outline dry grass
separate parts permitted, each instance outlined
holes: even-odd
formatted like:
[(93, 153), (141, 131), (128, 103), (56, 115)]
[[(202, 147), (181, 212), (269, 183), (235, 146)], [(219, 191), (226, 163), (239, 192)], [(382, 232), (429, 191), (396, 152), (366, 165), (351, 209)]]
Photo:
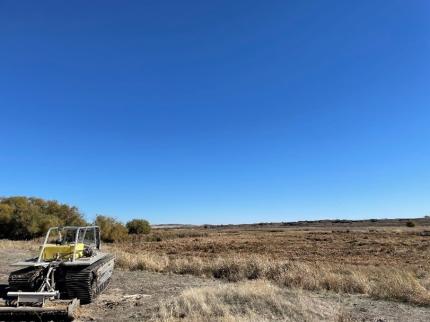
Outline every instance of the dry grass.
[(138, 270), (142, 269), (160, 272), (168, 272), (217, 278), (232, 282), (247, 280), (265, 279), (288, 288), (299, 288), (312, 291), (325, 290), (341, 293), (367, 294), (377, 299), (395, 300), (422, 305), (430, 305), (430, 292), (421, 281), (415, 272), (401, 268), (395, 268), (384, 266), (365, 266), (334, 264), (321, 262), (309, 263), (293, 261), (277, 261), (270, 259), (256, 256), (248, 258), (237, 257), (221, 258), (210, 260), (196, 257), (183, 259), (179, 258), (170, 258), (165, 255), (154, 255), (146, 254), (140, 255), (132, 254), (116, 250), (117, 266), (125, 269)]
[[(422, 305), (430, 305), (430, 272), (428, 265), (430, 258), (430, 237), (421, 236), (417, 230), (406, 230), (400, 226), (388, 229), (332, 230), (311, 231), (280, 229), (274, 230), (256, 229), (252, 230), (224, 229), (219, 230), (189, 229), (157, 230), (149, 236), (133, 238), (126, 242), (116, 244), (104, 245), (105, 249), (115, 254), (117, 267), (132, 270), (146, 270), (182, 274), (189, 274), (233, 282), (264, 279), (284, 288), (298, 288), (308, 290), (326, 290), (338, 293), (366, 294), (374, 298), (400, 301)], [(21, 248), (35, 250), (38, 246), (31, 242), (0, 240), (0, 248)]]
[(0, 239), (0, 249), (20, 249), (24, 250), (35, 251), (39, 249), (40, 243), (32, 240), (26, 241), (8, 240), (4, 239)]
[(153, 320), (166, 322), (181, 321), (252, 321), (345, 321), (345, 316), (339, 310), (339, 308), (310, 297), (297, 290), (285, 290), (263, 280), (240, 282), (234, 284), (230, 283), (217, 286), (187, 289), (178, 297), (161, 305)]
[(154, 229), (150, 234), (146, 235), (134, 235), (130, 236), (130, 240), (132, 243), (151, 242), (157, 242), (175, 239), (184, 238), (209, 237), (209, 233), (201, 229), (173, 229), (169, 230), (163, 229)]
[(381, 229), (339, 230), (330, 226), (330, 230), (311, 231), (284, 229), (259, 229), (249, 230), (227, 229), (216, 230), (208, 229), (189, 229), (154, 230), (150, 235), (128, 241), (117, 245), (124, 250), (135, 250), (152, 254), (165, 254), (171, 257), (191, 257), (212, 258), (234, 256), (240, 256), (263, 255), (275, 259), (303, 261), (307, 262), (312, 261), (335, 263), (341, 262), (346, 264), (361, 265), (378, 265), (382, 263), (393, 266), (406, 265), (427, 267), (430, 257), (430, 237), (420, 236), (418, 230), (410, 230), (404, 227)]
[[(327, 290), (339, 293), (366, 294), (374, 298), (401, 301), (423, 305), (430, 305), (430, 272), (428, 268), (430, 257), (430, 238), (421, 236), (418, 231), (405, 230), (402, 226), (388, 229), (330, 230), (310, 231), (281, 229), (273, 230), (258, 229), (250, 230), (227, 229), (210, 231), (204, 230), (173, 230), (157, 231), (157, 234), (170, 237), (158, 242), (132, 241), (112, 246), (111, 250), (117, 254), (117, 265), (125, 269), (146, 269), (159, 272), (168, 272), (217, 278), (232, 282), (245, 280), (266, 279), (282, 286), (314, 290)], [(171, 238), (177, 234), (178, 238)]]

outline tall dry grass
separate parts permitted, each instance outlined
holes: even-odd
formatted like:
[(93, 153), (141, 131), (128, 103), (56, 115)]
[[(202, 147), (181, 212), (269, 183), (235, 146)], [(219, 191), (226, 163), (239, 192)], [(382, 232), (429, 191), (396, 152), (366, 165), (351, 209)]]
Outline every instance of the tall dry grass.
[(185, 290), (179, 297), (161, 304), (159, 310), (152, 320), (165, 322), (184, 321), (220, 321), (225, 322), (244, 321), (345, 321), (350, 319), (340, 311), (338, 306), (309, 297), (298, 290), (288, 290), (282, 289), (264, 280), (258, 280), (234, 283)]
[[(430, 305), (430, 275), (427, 269), (423, 268), (414, 270), (407, 266), (403, 266), (347, 265), (330, 263), (318, 261), (311, 262), (280, 260), (276, 260), (261, 256), (246, 256), (242, 255), (211, 258), (195, 256), (182, 257), (177, 255), (171, 256), (149, 252), (132, 253), (121, 249), (118, 245), (112, 244), (104, 247), (116, 255), (116, 266), (123, 269), (132, 270), (144, 270), (182, 274), (188, 274), (225, 280), (232, 282), (263, 279), (271, 281), (277, 285), (289, 288), (299, 288), (307, 290), (326, 290), (341, 293), (365, 294), (377, 299), (396, 300), (421, 305)], [(20, 241), (0, 240), (0, 249), (20, 249), (32, 251), (37, 251), (41, 241)]]
[(206, 259), (199, 257), (171, 258), (166, 255), (146, 254), (133, 254), (119, 250), (115, 250), (116, 264), (120, 268), (132, 270), (148, 270), (158, 272), (168, 272), (180, 274), (189, 274), (226, 280), (232, 282), (263, 279), (271, 281), (281, 286), (289, 288), (299, 288), (312, 291), (325, 290), (341, 293), (365, 294), (377, 299), (396, 300), (421, 305), (430, 305), (430, 293), (425, 283), (420, 283), (425, 279), (420, 279), (417, 273), (403, 268), (397, 268), (385, 266), (365, 266), (334, 264), (319, 262), (311, 263), (281, 260), (277, 261), (262, 257), (231, 257), (212, 259)]
[(36, 251), (40, 248), (40, 244), (39, 240), (16, 240), (0, 239), (0, 249), (16, 249), (32, 251)]

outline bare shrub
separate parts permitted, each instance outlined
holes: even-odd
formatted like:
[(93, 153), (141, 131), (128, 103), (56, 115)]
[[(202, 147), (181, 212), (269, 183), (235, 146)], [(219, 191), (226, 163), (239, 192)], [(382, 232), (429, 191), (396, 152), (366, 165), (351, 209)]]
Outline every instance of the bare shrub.
[(410, 227), (411, 228), (416, 226), (416, 224), (412, 221), (407, 221), (406, 223), (406, 227)]
[(220, 279), (225, 279), (225, 280), (233, 282), (241, 280), (244, 278), (242, 268), (239, 262), (233, 260), (219, 259), (213, 262), (211, 269), (213, 277)]

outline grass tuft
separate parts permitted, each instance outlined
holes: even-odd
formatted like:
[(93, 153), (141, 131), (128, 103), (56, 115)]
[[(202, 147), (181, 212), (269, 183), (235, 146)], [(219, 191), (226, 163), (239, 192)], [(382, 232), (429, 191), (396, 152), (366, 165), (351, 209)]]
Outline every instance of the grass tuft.
[(281, 321), (346, 321), (345, 315), (337, 308), (305, 295), (298, 290), (288, 290), (282, 289), (264, 280), (258, 280), (235, 283), (231, 283), (214, 286), (188, 289), (178, 297), (161, 305), (158, 313), (154, 316), (154, 320), (166, 322), (181, 321), (270, 321), (276, 320)]

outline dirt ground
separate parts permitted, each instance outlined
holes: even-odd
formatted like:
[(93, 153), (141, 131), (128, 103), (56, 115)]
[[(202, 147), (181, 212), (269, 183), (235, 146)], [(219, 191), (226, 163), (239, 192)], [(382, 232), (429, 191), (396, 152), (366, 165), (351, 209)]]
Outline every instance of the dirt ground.
[[(207, 279), (186, 275), (166, 274), (142, 271), (133, 271), (115, 270), (111, 284), (105, 292), (99, 296), (95, 302), (80, 308), (77, 321), (142, 321), (151, 319), (156, 311), (160, 302), (168, 300), (178, 295), (184, 290), (191, 287), (198, 287), (223, 283), (217, 280)], [(333, 304), (341, 306), (343, 311), (351, 315), (353, 321), (429, 321), (430, 308), (410, 305), (402, 303), (387, 301), (375, 301), (364, 296), (354, 295), (340, 295), (329, 292), (304, 292), (308, 295)], [(8, 274), (12, 269), (8, 263), (29, 257), (31, 252), (23, 250), (15, 250), (13, 254), (5, 250), (0, 250), (0, 284), (7, 283)]]

